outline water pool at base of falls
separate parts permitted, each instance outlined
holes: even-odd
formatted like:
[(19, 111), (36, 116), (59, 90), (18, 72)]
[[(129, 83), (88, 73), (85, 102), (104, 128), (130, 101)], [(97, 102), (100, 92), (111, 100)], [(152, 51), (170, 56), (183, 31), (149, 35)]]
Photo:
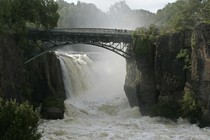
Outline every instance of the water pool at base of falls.
[[(61, 63), (66, 93), (68, 98), (65, 102), (65, 118), (62, 120), (43, 120), (39, 126), (39, 130), (44, 133), (41, 140), (210, 140), (210, 129), (208, 128), (201, 129), (185, 120), (181, 119), (175, 122), (162, 118), (154, 118), (141, 116), (137, 107), (131, 108), (129, 107), (127, 99), (123, 90), (125, 75), (125, 60), (114, 57), (111, 55), (106, 55), (104, 61), (93, 61), (85, 54), (68, 54), (61, 52), (56, 52)], [(102, 54), (98, 55), (102, 57)]]
[(166, 119), (155, 117), (156, 118), (144, 117), (141, 116), (137, 107), (131, 108), (128, 106), (126, 97), (121, 96), (123, 95), (118, 95), (118, 96), (107, 98), (103, 98), (90, 96), (77, 98), (65, 101), (66, 110), (65, 119), (61, 120), (57, 120), (45, 121), (40, 125), (39, 129), (44, 131), (42, 140), (210, 140), (210, 129), (207, 128), (203, 129), (198, 128), (196, 125), (189, 124), (186, 120), (180, 119), (176, 122), (171, 121)]

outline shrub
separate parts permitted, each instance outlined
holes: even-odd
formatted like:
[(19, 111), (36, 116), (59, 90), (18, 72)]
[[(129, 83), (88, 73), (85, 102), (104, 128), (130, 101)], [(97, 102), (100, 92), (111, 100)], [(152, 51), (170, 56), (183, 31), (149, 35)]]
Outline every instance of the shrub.
[(159, 29), (154, 25), (150, 25), (149, 28), (143, 28), (145, 27), (140, 28), (137, 28), (132, 34), (133, 41), (135, 48), (134, 47), (134, 52), (136, 56), (145, 56), (149, 55), (152, 51), (154, 46), (153, 45), (153, 44), (156, 40), (159, 34)]
[(197, 123), (201, 118), (202, 111), (201, 106), (200, 106), (198, 101), (194, 95), (190, 90), (186, 90), (184, 94), (183, 98), (180, 102), (181, 106), (181, 109), (182, 117), (187, 118), (189, 119), (191, 123)]
[(37, 126), (38, 128), (39, 117), (38, 113), (37, 113), (34, 111), (32, 106), (27, 102), (25, 102), (21, 104), (18, 103), (14, 100), (9, 100), (4, 101), (4, 100), (0, 98), (0, 139), (3, 140), (38, 140), (41, 138), (41, 134), (38, 131)]
[(190, 51), (187, 49), (181, 49), (179, 53), (177, 54), (176, 58), (184, 61), (184, 64), (183, 69), (186, 70), (191, 70), (191, 60)]

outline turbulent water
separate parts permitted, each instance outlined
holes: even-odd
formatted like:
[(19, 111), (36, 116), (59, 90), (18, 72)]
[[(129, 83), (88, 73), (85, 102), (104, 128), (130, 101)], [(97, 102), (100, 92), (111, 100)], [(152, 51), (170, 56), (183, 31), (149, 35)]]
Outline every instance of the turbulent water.
[(139, 108), (130, 108), (127, 100), (123, 91), (123, 86), (125, 74), (125, 62), (116, 58), (109, 57), (109, 61), (93, 61), (85, 54), (68, 54), (61, 52), (57, 52), (58, 57), (60, 60), (63, 73), (63, 78), (65, 83), (66, 93), (69, 98), (65, 102), (65, 119), (61, 120), (53, 120), (49, 121), (43, 120), (43, 123), (39, 126), (40, 131), (43, 131), (43, 135), (42, 140), (210, 140), (210, 128), (201, 129), (194, 125), (189, 124), (186, 120), (180, 119), (176, 123), (166, 119), (158, 118), (142, 117), (139, 112)]

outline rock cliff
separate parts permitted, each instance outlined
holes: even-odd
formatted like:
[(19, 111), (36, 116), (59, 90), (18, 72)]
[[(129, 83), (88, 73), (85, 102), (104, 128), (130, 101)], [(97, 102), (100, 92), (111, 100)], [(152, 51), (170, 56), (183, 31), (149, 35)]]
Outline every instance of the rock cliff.
[(202, 124), (200, 125), (210, 125), (210, 37), (210, 25), (206, 24), (201, 24), (195, 28), (193, 32), (192, 39), (192, 49), (191, 60), (192, 64), (191, 79), (189, 79), (191, 86), (190, 84), (191, 89), (195, 95), (199, 100), (199, 102), (202, 108)]
[(62, 77), (62, 73), (61, 69), (60, 62), (55, 53), (54, 52), (50, 52), (46, 54), (37, 58), (30, 62), (26, 64), (27, 76), (27, 80), (29, 84), (29, 86), (32, 91), (30, 97), (32, 102), (36, 104), (38, 104), (42, 103), (41, 114), (42, 117), (48, 119), (62, 119), (64, 116), (64, 107), (60, 107), (65, 105), (64, 104), (64, 100), (66, 99), (65, 89)]
[[(46, 98), (50, 97), (57, 98), (62, 100), (66, 99), (65, 91), (64, 86), (60, 64), (60, 62), (57, 58), (55, 53), (48, 53), (34, 60), (27, 64), (24, 64), (24, 60), (22, 54), (22, 50), (20, 47), (20, 42), (19, 38), (15, 35), (10, 35), (5, 33), (0, 35), (0, 97), (10, 99), (12, 98), (18, 100), (18, 101), (29, 100), (35, 105), (38, 105), (43, 102)], [(64, 110), (60, 110), (60, 114), (59, 118), (62, 118)], [(51, 111), (51, 112), (47, 111), (50, 113), (58, 113)], [(58, 111), (55, 108), (54, 111)], [(54, 108), (57, 106), (53, 106)]]
[(40, 58), (35, 59), (27, 64), (26, 63), (27, 73), (27, 80), (30, 84), (31, 88), (33, 92), (32, 97), (32, 101), (37, 102), (42, 102), (45, 98), (50, 96), (57, 97), (62, 99), (66, 99), (64, 85), (62, 77), (62, 73), (59, 59), (57, 59), (56, 54), (53, 52), (51, 52), (44, 55), (39, 57)]
[(23, 60), (20, 49), (17, 46), (17, 42), (14, 40), (16, 39), (14, 35), (0, 34), (0, 96), (4, 98), (14, 98), (18, 100), (22, 100), (23, 98), (22, 94), (24, 87), (25, 80), (24, 76), (25, 72), (24, 67)]
[[(130, 104), (134, 101), (138, 102), (130, 106), (139, 105), (141, 113), (144, 115), (157, 115), (171, 118), (182, 117), (188, 117), (204, 126), (210, 123), (210, 58), (210, 38), (209, 40), (210, 32), (210, 25), (206, 24), (200, 24), (192, 31), (184, 31), (176, 33), (159, 36), (155, 42), (154, 53), (151, 50), (142, 56), (141, 53), (137, 53), (135, 58), (136, 62), (127, 61), (127, 74), (125, 84), (125, 91), (127, 96), (133, 98), (129, 98)], [(192, 105), (194, 108), (190, 110), (190, 108), (186, 105)], [(191, 93), (190, 97), (186, 96), (187, 93)], [(192, 116), (193, 113), (200, 115)], [(187, 111), (189, 116), (185, 116)], [(136, 99), (131, 96), (135, 95)], [(196, 106), (192, 104), (196, 102)], [(188, 56), (190, 60), (187, 60)]]

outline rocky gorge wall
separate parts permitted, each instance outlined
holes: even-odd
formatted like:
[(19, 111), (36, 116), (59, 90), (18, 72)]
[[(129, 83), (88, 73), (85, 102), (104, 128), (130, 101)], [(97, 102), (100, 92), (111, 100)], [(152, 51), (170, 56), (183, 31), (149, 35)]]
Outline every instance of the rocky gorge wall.
[[(160, 36), (156, 41), (155, 46), (152, 47), (154, 51), (149, 51), (145, 54), (136, 54), (136, 62), (132, 62), (127, 61), (127, 72), (125, 84), (125, 91), (129, 100), (139, 106), (142, 115), (158, 116), (162, 116), (170, 118), (187, 117), (194, 122), (199, 122), (202, 126), (209, 125), (210, 116), (209, 112), (210, 112), (210, 64), (209, 58), (210, 48), (210, 25), (204, 24), (200, 24), (192, 31), (186, 31), (170, 34)], [(189, 62), (187, 62), (187, 57), (189, 57)], [(138, 69), (133, 69), (135, 67)]]
[[(19, 38), (14, 35), (3, 33), (0, 36), (0, 97), (7, 99), (15, 99), (19, 102), (23, 101), (28, 100), (37, 107), (42, 103), (44, 107), (44, 110), (42, 114), (45, 114), (45, 118), (63, 118), (64, 109), (63, 102), (66, 98), (63, 80), (61, 71), (60, 62), (57, 58), (55, 53), (48, 53), (34, 60), (27, 64), (24, 64), (23, 54), (23, 50), (21, 48), (21, 44)], [(59, 104), (60, 108), (56, 108)], [(48, 105), (44, 105), (45, 102)], [(45, 101), (47, 99), (48, 103)]]
[(59, 60), (54, 52), (50, 52), (37, 58), (26, 64), (26, 77), (28, 84), (29, 82), (29, 87), (31, 90), (30, 101), (31, 101), (36, 104), (42, 104), (41, 113), (42, 117), (48, 119), (62, 119), (64, 116), (64, 101), (66, 98), (65, 89), (63, 80), (61, 67), (60, 62), (60, 60)]
[(25, 91), (23, 91), (24, 87), (24, 83), (26, 82), (24, 77), (25, 73), (22, 55), (21, 56), (21, 51), (17, 46), (17, 44), (16, 39), (14, 35), (2, 34), (0, 34), (0, 96), (4, 98), (11, 98), (19, 100), (19, 101), (23, 99), (22, 93)]
[(32, 97), (31, 97), (34, 102), (42, 102), (43, 100), (44, 99), (49, 96), (57, 97), (62, 99), (66, 99), (64, 85), (62, 77), (62, 73), (59, 59), (57, 58), (55, 53), (54, 52), (50, 52), (46, 54), (37, 58), (26, 64), (27, 77), (27, 81), (30, 83), (31, 88), (33, 92)]

